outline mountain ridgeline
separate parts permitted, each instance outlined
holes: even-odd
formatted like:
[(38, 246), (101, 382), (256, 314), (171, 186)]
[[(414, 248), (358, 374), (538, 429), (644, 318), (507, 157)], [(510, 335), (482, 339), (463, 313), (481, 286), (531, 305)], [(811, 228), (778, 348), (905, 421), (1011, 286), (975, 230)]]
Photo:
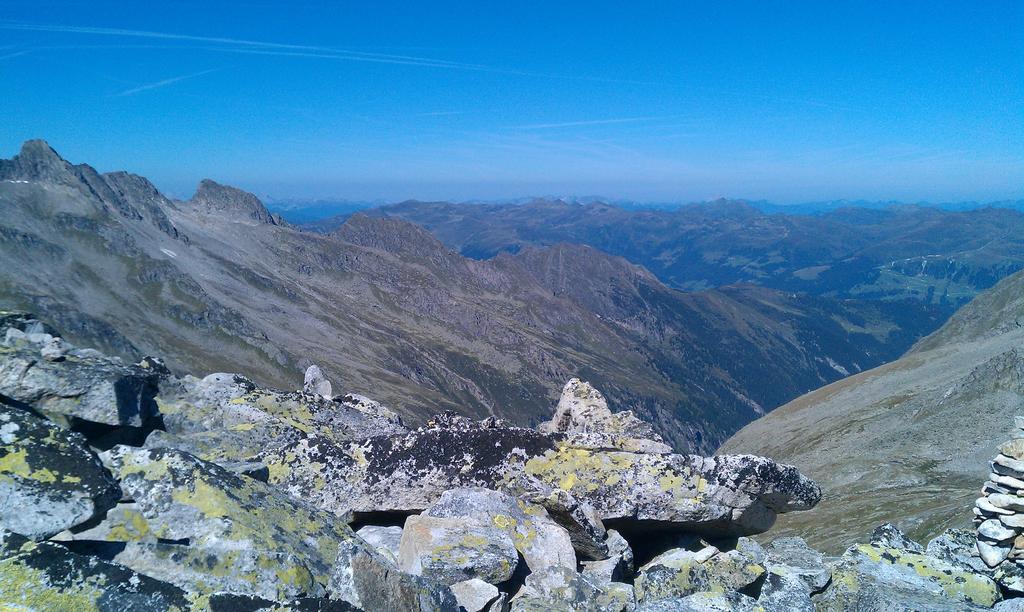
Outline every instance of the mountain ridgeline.
[[(1024, 267), (1024, 212), (996, 207), (957, 211), (911, 205), (894, 206), (883, 209), (841, 208), (822, 214), (769, 214), (741, 201), (724, 200), (670, 210), (627, 209), (598, 202), (579, 203), (539, 200), (527, 203), (474, 205), (412, 201), (366, 210), (367, 215), (401, 217), (425, 227), (452, 248), (469, 257), (484, 259), (501, 252), (517, 252), (528, 247), (544, 247), (563, 242), (585, 244), (644, 266), (667, 285), (684, 290), (697, 290), (737, 283), (753, 283), (777, 289), (834, 297), (895, 301), (911, 300), (935, 305), (947, 315), (1006, 276)], [(310, 223), (312, 229), (328, 231), (343, 220)]]
[(91, 167), (67, 163), (43, 141), (29, 141), (13, 159), (0, 161), (0, 258), (0, 307), (30, 310), (63, 329), (70, 340), (128, 357), (160, 353), (175, 371), (245, 371), (261, 384), (294, 389), (298, 373), (315, 360), (343, 391), (361, 393), (383, 401), (414, 422), (445, 409), (476, 417), (494, 415), (531, 425), (548, 416), (563, 381), (576, 375), (600, 385), (615, 410), (631, 409), (650, 422), (677, 448), (710, 451), (744, 424), (801, 393), (895, 358), (943, 320), (943, 310), (925, 302), (870, 301), (791, 293), (748, 284), (684, 293), (671, 289), (648, 270), (589, 246), (559, 243), (536, 248), (494, 249), (498, 256), (485, 260), (465, 257), (407, 219), (355, 215), (327, 235), (299, 230), (271, 213), (251, 194), (204, 179), (192, 200), (167, 199), (147, 179), (123, 172), (100, 174)]

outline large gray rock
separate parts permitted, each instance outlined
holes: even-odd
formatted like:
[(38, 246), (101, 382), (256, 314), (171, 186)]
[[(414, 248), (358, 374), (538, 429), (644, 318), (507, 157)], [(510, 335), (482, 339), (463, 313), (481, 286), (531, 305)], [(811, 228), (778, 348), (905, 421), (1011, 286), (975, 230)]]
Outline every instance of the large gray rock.
[(1004, 561), (994, 568), (989, 568), (977, 552), (977, 537), (975, 532), (962, 529), (949, 529), (929, 542), (927, 546), (927, 555), (939, 558), (965, 570), (991, 577), (1004, 591), (1019, 596), (1024, 593), (1024, 564), (1014, 560)]
[(27, 411), (0, 403), (0, 527), (34, 539), (43, 539), (101, 515), (116, 504), (121, 495), (119, 486), (92, 452), (81, 435), (64, 429)]
[(333, 396), (331, 383), (316, 364), (308, 366), (304, 374), (304, 380), (303, 391), (308, 394), (313, 394), (318, 395), (326, 399), (331, 399)]
[(475, 578), (452, 585), (451, 589), (459, 605), (467, 612), (481, 612), (485, 610), (500, 597), (501, 593), (498, 588), (482, 580)]
[(635, 612), (760, 612), (758, 602), (750, 596), (736, 592), (701, 592), (679, 599), (665, 600), (637, 605)]
[(815, 594), (824, 590), (831, 580), (831, 570), (826, 563), (823, 554), (809, 547), (803, 539), (798, 537), (787, 537), (774, 540), (765, 547), (765, 556), (764, 563), (768, 571), (784, 576), (794, 576), (801, 580), (806, 586), (808, 593)]
[(640, 568), (634, 584), (638, 604), (644, 604), (665, 600), (674, 600), (705, 591), (729, 592), (742, 590), (751, 586), (764, 575), (765, 569), (751, 553), (738, 548), (722, 552), (713, 547), (699, 550), (673, 549), (658, 556)]
[(503, 582), (511, 578), (518, 565), (518, 553), (512, 539), (506, 530), (483, 520), (463, 517), (438, 517), (415, 515), (407, 518), (403, 531), (398, 558), (398, 566), (402, 571), (419, 576), (427, 576), (445, 585), (450, 585), (476, 577), (493, 584)]
[(672, 448), (664, 442), (651, 425), (635, 417), (631, 411), (614, 413), (608, 408), (606, 400), (600, 392), (588, 383), (575, 378), (566, 383), (552, 419), (538, 426), (538, 431), (565, 434), (574, 446), (586, 448), (652, 453), (672, 453)]
[(772, 566), (767, 571), (756, 603), (766, 612), (814, 612), (815, 608), (810, 591), (800, 576), (786, 571), (785, 566)]
[(356, 534), (377, 551), (390, 560), (397, 564), (400, 545), (403, 529), (398, 526), (385, 526), (367, 525), (356, 530)]
[(155, 431), (145, 441), (148, 448), (176, 448), (226, 467), (247, 463), (259, 463), (260, 454), (295, 443), (314, 433), (338, 444), (370, 437), (408, 431), (393, 412), (365, 398), (349, 395), (331, 400), (318, 395), (300, 392), (284, 392), (259, 388), (245, 377), (235, 374), (215, 373), (199, 379), (190, 376), (165, 382), (157, 399), (167, 431)]
[(617, 583), (601, 586), (594, 583), (584, 576), (566, 568), (560, 567), (550, 567), (538, 572), (532, 573), (527, 577), (524, 585), (511, 601), (511, 611), (516, 612), (567, 611), (608, 612), (623, 612), (634, 608), (633, 592), (629, 585)]
[[(141, 521), (134, 531), (145, 534), (138, 540), (147, 544), (130, 550), (119, 561), (140, 571), (159, 566), (168, 579), (191, 591), (203, 592), (217, 585), (231, 584), (234, 592), (276, 599), (323, 595), (342, 542), (359, 541), (346, 525), (328, 513), (309, 507), (259, 482), (238, 476), (218, 466), (174, 449), (142, 449), (118, 446), (102, 454), (105, 461), (135, 505), (132, 520)], [(186, 541), (189, 545), (178, 549), (155, 548), (152, 539)], [(132, 542), (136, 536), (120, 529), (117, 534)], [(269, 574), (261, 565), (275, 568)]]
[(582, 559), (604, 559), (608, 554), (608, 545), (605, 541), (606, 531), (600, 516), (590, 504), (561, 489), (553, 489), (541, 495), (528, 496), (528, 500), (545, 508), (554, 521), (566, 529), (569, 534), (573, 547)]
[(551, 519), (544, 507), (519, 500), (507, 493), (480, 488), (467, 489), (453, 489), (442, 494), (439, 499), (422, 513), (421, 517), (467, 518), (504, 531), (511, 539), (516, 549), (523, 557), (530, 571), (535, 572), (550, 566), (562, 566), (576, 571), (577, 561), (569, 533)]
[(667, 528), (720, 535), (743, 535), (761, 532), (773, 525), (777, 513), (809, 509), (820, 500), (820, 488), (796, 470), (762, 457), (746, 455), (705, 457), (691, 455), (635, 453), (572, 447), (559, 435), (550, 435), (489, 420), (477, 423), (458, 417), (442, 416), (426, 427), (404, 435), (386, 436), (340, 445), (315, 435), (282, 448), (267, 451), (259, 458), (271, 468), (270, 481), (296, 496), (335, 513), (419, 512), (431, 505), (446, 490), (461, 487), (483, 487), (528, 497), (562, 489), (593, 508), (601, 520), (628, 519), (634, 529)]
[(446, 587), (431, 579), (402, 572), (387, 559), (358, 539), (340, 542), (339, 553), (332, 569), (328, 589), (329, 597), (350, 603), (363, 610), (399, 610), (413, 612), (459, 612), (458, 604), (454, 594)]
[(852, 546), (833, 566), (832, 586), (814, 599), (819, 610), (964, 610), (987, 609), (1002, 598), (996, 583), (989, 577), (969, 571), (941, 559), (895, 547), (880, 547), (868, 544)]
[(920, 544), (912, 540), (902, 531), (897, 527), (890, 523), (883, 523), (875, 528), (870, 537), (869, 543), (880, 548), (894, 548), (916, 553), (921, 553), (925, 552), (925, 548)]
[(25, 334), (9, 327), (3, 342), (3, 357), (0, 361), (0, 394), (14, 401), (30, 405), (45, 416), (62, 424), (68, 424), (75, 419), (108, 425), (150, 427), (158, 413), (155, 400), (161, 376), (166, 372), (148, 366), (153, 362), (145, 361), (137, 365), (125, 365), (118, 359), (106, 357), (95, 351), (74, 349), (68, 345), (60, 350), (60, 359), (55, 359), (52, 336), (44, 333)]
[(37, 543), (0, 529), (0, 610), (137, 610), (141, 612), (164, 612), (188, 610), (190, 602), (184, 591), (175, 586), (136, 572), (122, 566), (91, 557), (74, 554), (61, 546), (50, 542)]

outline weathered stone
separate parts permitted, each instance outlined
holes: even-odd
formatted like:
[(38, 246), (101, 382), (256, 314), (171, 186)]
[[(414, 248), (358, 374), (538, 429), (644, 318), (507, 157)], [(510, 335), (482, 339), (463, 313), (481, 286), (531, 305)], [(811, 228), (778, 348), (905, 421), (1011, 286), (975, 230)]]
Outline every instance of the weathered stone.
[(331, 383), (316, 364), (312, 364), (306, 370), (304, 376), (304, 382), (303, 391), (308, 394), (318, 395), (326, 399), (331, 399), (333, 396)]
[(998, 519), (989, 519), (978, 525), (978, 533), (986, 538), (996, 541), (1004, 541), (1012, 539), (1017, 536), (1018, 532), (1017, 530), (1004, 526)]
[(1018, 597), (1024, 596), (1024, 565), (1019, 561), (1008, 560), (999, 564), (992, 573), (993, 578), (1005, 592), (1011, 593)]
[(403, 531), (399, 553), (399, 568), (403, 571), (415, 575), (425, 575), (438, 582), (448, 585), (474, 578), (480, 578), (489, 583), (501, 583), (511, 578), (518, 564), (518, 554), (512, 539), (505, 530), (479, 520), (461, 517), (451, 518), (413, 515), (407, 518)]
[(986, 498), (991, 505), (1000, 508), (1017, 512), (1024, 511), (1024, 497), (1002, 494), (991, 494)]
[(700, 592), (677, 600), (662, 600), (649, 603), (640, 604), (635, 608), (636, 612), (755, 612), (758, 608), (758, 602), (750, 596), (736, 592)]
[(181, 589), (118, 565), (95, 558), (75, 554), (57, 544), (49, 542), (36, 543), (11, 533), (0, 531), (0, 608), (7, 610), (135, 610), (146, 612), (166, 612), (189, 609), (192, 603)]
[(988, 477), (991, 481), (1014, 490), (1024, 489), (1024, 481), (1012, 476), (991, 472)]
[(668, 599), (677, 599), (705, 591), (740, 591), (758, 581), (765, 572), (764, 567), (757, 563), (749, 553), (736, 549), (708, 556), (698, 551), (683, 549), (674, 549), (660, 555), (640, 568), (634, 584), (638, 603), (645, 603)]
[(988, 567), (995, 567), (1005, 560), (1009, 554), (1011, 549), (1011, 544), (1007, 542), (999, 543), (992, 543), (979, 539), (977, 542), (977, 549), (981, 558)]
[(61, 360), (49, 360), (42, 357), (40, 344), (15, 341), (8, 346), (0, 365), (0, 395), (32, 407), (49, 418), (61, 424), (69, 424), (73, 418), (102, 424), (141, 427), (151, 426), (159, 412), (154, 398), (158, 390), (161, 373), (139, 365), (124, 365), (120, 360), (82, 352), (69, 352)]
[(1024, 460), (1024, 440), (1020, 439), (1014, 439), (1003, 443), (998, 448), (1001, 454), (1002, 454), (1016, 460)]
[(382, 526), (368, 525), (360, 528), (355, 533), (377, 551), (397, 565), (400, 543), (403, 530), (400, 526)]
[(982, 492), (985, 495), (995, 494), (1016, 495), (1016, 490), (1012, 488), (1001, 485), (992, 481), (986, 481), (983, 485)]
[(1024, 475), (1024, 461), (1015, 459), (1002, 454), (999, 454), (994, 458), (993, 463), (1011, 470), (1017, 474)]
[(513, 612), (536, 612), (552, 610), (607, 612), (621, 612), (632, 609), (633, 605), (632, 593), (628, 586), (615, 583), (603, 589), (578, 573), (563, 567), (550, 567), (538, 572), (532, 573), (527, 577), (524, 585), (511, 601)]
[(583, 559), (600, 559), (609, 555), (605, 540), (606, 530), (599, 515), (591, 505), (560, 489), (553, 489), (545, 495), (536, 495), (529, 497), (531, 501), (545, 508), (554, 521), (567, 530), (574, 549)]
[(217, 373), (198, 379), (189, 376), (167, 383), (157, 399), (167, 432), (154, 432), (146, 442), (148, 448), (170, 447), (184, 450), (203, 459), (223, 464), (237, 462), (259, 462), (262, 454), (293, 443), (315, 433), (336, 444), (376, 436), (407, 431), (394, 414), (379, 405), (348, 396), (334, 402), (314, 394), (259, 389), (250, 381), (241, 375)]
[(665, 527), (724, 535), (743, 535), (761, 532), (771, 526), (777, 513), (812, 508), (820, 498), (820, 489), (792, 467), (780, 465), (766, 458), (745, 455), (705, 457), (689, 455), (656, 455), (571, 448), (555, 436), (487, 421), (480, 423), (444, 416), (432, 426), (405, 435), (383, 436), (341, 446), (315, 435), (267, 453), (261, 459), (271, 467), (270, 481), (296, 496), (332, 512), (418, 512), (429, 506), (446, 490), (461, 487), (482, 487), (522, 495), (543, 495), (560, 488), (592, 506), (603, 521), (628, 518), (634, 528)]
[(82, 436), (62, 428), (27, 411), (0, 403), (0, 527), (34, 539), (43, 539), (98, 516), (116, 504), (121, 495), (118, 485), (90, 449)]
[(989, 569), (981, 560), (978, 555), (976, 546), (977, 540), (975, 533), (964, 529), (949, 529), (930, 541), (927, 546), (925, 554), (950, 563), (963, 569), (977, 573), (989, 573)]
[(87, 523), (58, 534), (51, 539), (58, 541), (130, 542), (157, 542), (158, 538), (150, 531), (148, 523), (135, 502), (123, 502), (110, 509), (100, 521)]
[(487, 609), (489, 605), (497, 600), (501, 594), (498, 588), (482, 580), (476, 578), (454, 584), (450, 587), (459, 605), (467, 612), (481, 612)]
[(768, 571), (783, 575), (795, 575), (805, 584), (809, 593), (814, 594), (822, 592), (831, 580), (831, 571), (825, 562), (824, 556), (819, 552), (809, 547), (803, 539), (798, 537), (787, 537), (774, 540), (765, 547), (766, 556), (764, 562)]
[(776, 565), (768, 568), (757, 601), (758, 606), (766, 612), (814, 612), (815, 608), (811, 598), (811, 593), (802, 576), (788, 571), (787, 566)]
[(893, 548), (916, 553), (924, 553), (925, 549), (921, 544), (912, 540), (904, 534), (901, 530), (891, 523), (884, 523), (875, 528), (872, 533), (869, 541), (871, 545), (881, 548)]
[(961, 568), (940, 559), (898, 548), (885, 548), (864, 544), (849, 548), (833, 567), (832, 585), (814, 600), (818, 608), (828, 610), (871, 610), (888, 609), (911, 610), (959, 610), (990, 607), (1001, 598), (998, 588), (990, 578)]
[(607, 531), (606, 542), (609, 554), (620, 557), (628, 570), (631, 574), (634, 569), (634, 553), (628, 541), (616, 530), (611, 529)]
[(635, 417), (631, 411), (613, 413), (609, 410), (606, 400), (600, 392), (588, 383), (573, 378), (566, 383), (552, 419), (538, 426), (538, 431), (565, 434), (572, 446), (601, 450), (618, 450), (645, 453), (672, 453), (672, 448), (664, 442), (651, 425)]
[[(204, 573), (204, 566), (193, 559), (207, 550), (214, 559), (223, 561), (230, 558), (229, 551), (243, 550), (275, 559), (276, 572), (272, 578), (260, 573), (250, 575), (228, 563), (211, 566), (206, 573), (238, 572), (237, 584), (252, 583), (252, 589), (242, 593), (260, 596), (277, 592), (300, 593), (312, 596), (322, 595), (342, 542), (359, 541), (347, 526), (330, 514), (308, 507), (262, 483), (237, 476), (218, 466), (177, 450), (167, 449), (141, 449), (119, 446), (103, 453), (103, 459), (120, 481), (124, 491), (135, 503), (135, 509), (144, 521), (136, 529), (161, 540), (187, 540), (192, 556), (177, 558), (167, 555), (161, 562), (180, 562), (182, 571)], [(292, 591), (299, 583), (308, 586), (308, 590)]]
[(158, 576), (190, 593), (199, 594), (222, 592), (251, 595), (275, 601), (286, 601), (302, 597), (323, 595), (325, 591), (316, 581), (301, 559), (293, 554), (240, 548), (204, 547), (148, 542), (129, 542), (113, 557), (114, 562), (150, 576)]
[(1008, 599), (999, 602), (992, 608), (993, 612), (1024, 612), (1024, 598), (1016, 598), (1014, 599)]
[(331, 598), (345, 601), (363, 610), (399, 610), (413, 612), (458, 612), (458, 604), (451, 590), (431, 579), (402, 572), (393, 564), (358, 538), (339, 543), (339, 553), (332, 568), (327, 590)]
[(1015, 512), (1012, 510), (997, 506), (990, 502), (988, 498), (984, 497), (976, 499), (975, 503), (976, 507), (984, 513), (992, 515), (1009, 515)]
[(576, 570), (577, 562), (569, 532), (552, 520), (543, 506), (522, 501), (506, 493), (482, 488), (454, 489), (443, 493), (438, 500), (423, 512), (422, 516), (441, 517), (463, 517), (476, 519), (505, 531), (523, 556), (529, 569), (533, 571), (556, 565)]

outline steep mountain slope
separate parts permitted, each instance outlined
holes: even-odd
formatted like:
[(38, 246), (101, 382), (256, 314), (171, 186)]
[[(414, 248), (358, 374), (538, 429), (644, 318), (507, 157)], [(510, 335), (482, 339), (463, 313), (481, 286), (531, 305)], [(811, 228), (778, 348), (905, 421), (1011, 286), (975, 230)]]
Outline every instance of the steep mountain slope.
[(313, 361), (321, 364), (340, 389), (385, 400), (411, 419), (450, 408), (472, 416), (495, 414), (527, 425), (548, 414), (562, 381), (573, 376), (585, 377), (605, 389), (614, 408), (637, 410), (679, 447), (710, 450), (750, 419), (809, 389), (895, 357), (937, 322), (928, 309), (795, 296), (757, 287), (733, 287), (687, 295), (668, 289), (645, 270), (590, 248), (564, 245), (481, 261), (459, 256), (420, 227), (399, 219), (354, 216), (330, 236), (298, 231), (274, 216), (253, 195), (204, 179), (191, 201), (168, 201), (146, 179), (125, 173), (100, 174), (86, 165), (72, 166), (41, 141), (33, 141), (12, 160), (0, 163), (0, 258), (0, 307), (30, 309), (66, 331), (72, 339), (124, 355), (160, 352), (177, 371), (247, 371), (263, 384), (297, 388), (301, 369)]
[[(487, 258), (501, 252), (515, 252), (527, 246), (543, 247), (562, 242), (586, 244), (645, 266), (668, 285), (688, 291), (737, 283), (753, 283), (788, 291), (804, 291), (820, 295), (874, 299), (923, 301), (945, 307), (947, 314), (999, 280), (1024, 267), (1024, 213), (1005, 209), (950, 211), (905, 205), (882, 210), (846, 208), (819, 215), (766, 214), (743, 202), (719, 201), (711, 204), (685, 206), (677, 210), (629, 210), (601, 203), (578, 204), (558, 201), (539, 201), (518, 205), (463, 205), (440, 202), (409, 202), (368, 210), (367, 215), (403, 217), (427, 228), (449, 246), (470, 257)], [(316, 228), (330, 227), (330, 222), (318, 222)]]
[(721, 447), (720, 452), (757, 452), (798, 466), (823, 485), (824, 500), (811, 514), (779, 525), (783, 531), (796, 533), (836, 552), (851, 538), (864, 533), (883, 520), (898, 523), (920, 538), (935, 534), (948, 526), (968, 524), (972, 503), (987, 475), (986, 461), (995, 455), (998, 444), (1008, 438), (1013, 416), (1024, 412), (1024, 271), (1002, 281), (961, 309), (945, 326), (916, 345), (907, 355), (891, 363), (832, 384), (794, 400), (742, 429)]

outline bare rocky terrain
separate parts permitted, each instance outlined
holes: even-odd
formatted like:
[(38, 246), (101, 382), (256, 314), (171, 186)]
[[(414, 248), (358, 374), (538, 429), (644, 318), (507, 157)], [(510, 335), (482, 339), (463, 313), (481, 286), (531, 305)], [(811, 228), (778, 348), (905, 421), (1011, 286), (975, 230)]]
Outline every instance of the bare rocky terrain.
[(242, 370), (261, 384), (286, 388), (298, 385), (298, 372), (317, 361), (340, 390), (377, 397), (414, 422), (447, 408), (475, 417), (497, 415), (525, 425), (539, 423), (555, 400), (554, 390), (566, 379), (578, 375), (599, 384), (616, 410), (632, 409), (653, 423), (676, 448), (710, 451), (747, 421), (809, 390), (892, 359), (941, 322), (943, 313), (925, 304), (852, 300), (793, 294), (747, 284), (685, 294), (668, 288), (645, 269), (590, 247), (561, 244), (477, 261), (458, 254), (418, 226), (402, 219), (355, 216), (328, 235), (300, 231), (268, 212), (256, 196), (204, 179), (190, 201), (169, 200), (144, 178), (124, 172), (100, 174), (88, 165), (72, 165), (41, 141), (29, 141), (14, 159), (0, 161), (0, 258), (0, 306), (29, 310), (59, 326), (69, 339), (133, 359), (159, 353), (176, 372)]
[(831, 551), (841, 550), (847, 542), (870, 531), (879, 522), (891, 520), (918, 538), (930, 537), (947, 527), (968, 525), (973, 516), (971, 509), (1000, 443), (1010, 437), (1014, 416), (1024, 412), (1024, 273), (1016, 273), (977, 298), (954, 315), (940, 330), (920, 341), (903, 358), (824, 387), (794, 400), (744, 428), (722, 446), (720, 452), (757, 452), (798, 466), (823, 485), (823, 502), (815, 510), (793, 520), (782, 520), (777, 531), (802, 535), (813, 544)]
[[(448, 412), (412, 430), (391, 410), (368, 397), (332, 394), (332, 384), (315, 364), (306, 369), (302, 391), (262, 389), (240, 373), (174, 376), (157, 357), (133, 364), (67, 342), (56, 329), (24, 312), (0, 312), (0, 607), (34, 610), (252, 611), (568, 612), (929, 610), (944, 611), (1015, 610), (1024, 599), (1024, 571), (1003, 539), (1018, 532), (991, 518), (973, 531), (948, 530), (924, 546), (887, 523), (834, 559), (826, 557), (799, 538), (775, 538), (763, 546), (748, 537), (771, 530), (777, 516), (810, 511), (822, 499), (821, 487), (791, 466), (753, 455), (675, 454), (650, 424), (628, 411), (612, 412), (600, 391), (578, 378), (567, 382), (549, 419), (530, 429), (491, 417), (476, 421)], [(1024, 498), (999, 493), (987, 499), (1007, 507)], [(1018, 439), (999, 450), (1024, 458)]]

